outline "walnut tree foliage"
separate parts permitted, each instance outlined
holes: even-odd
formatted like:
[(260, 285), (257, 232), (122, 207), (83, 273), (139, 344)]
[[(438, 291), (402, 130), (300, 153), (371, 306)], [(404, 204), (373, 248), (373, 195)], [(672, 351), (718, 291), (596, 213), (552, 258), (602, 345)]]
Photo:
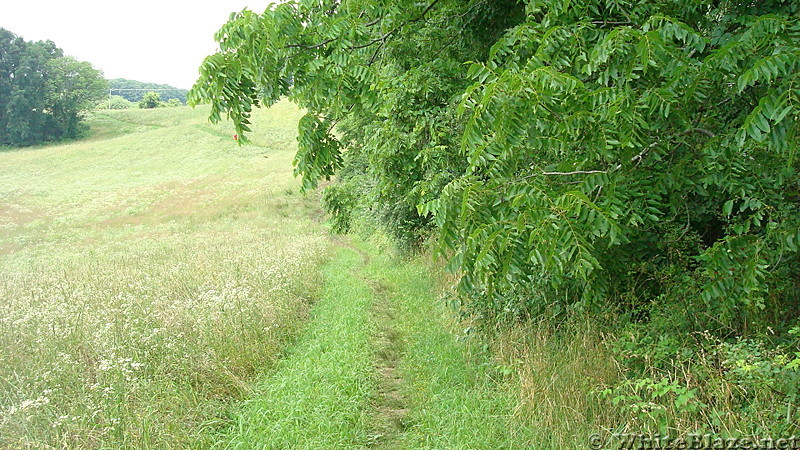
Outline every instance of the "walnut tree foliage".
[(339, 180), (324, 194), (336, 227), (345, 231), (353, 214), (377, 216), (398, 238), (410, 240), (434, 228), (453, 268), (461, 274), (461, 295), (470, 311), (489, 317), (512, 317), (565, 307), (614, 308), (640, 318), (659, 313), (681, 327), (741, 332), (758, 323), (784, 327), (798, 312), (800, 206), (798, 148), (800, 109), (800, 8), (794, 1), (592, 0), (462, 1), (298, 0), (274, 5), (262, 14), (245, 11), (235, 14), (216, 36), (221, 50), (206, 59), (189, 101), (212, 104), (211, 120), (230, 116), (241, 136), (250, 131), (250, 111), (287, 96), (308, 111), (300, 122), (296, 169), (307, 189), (336, 174)]

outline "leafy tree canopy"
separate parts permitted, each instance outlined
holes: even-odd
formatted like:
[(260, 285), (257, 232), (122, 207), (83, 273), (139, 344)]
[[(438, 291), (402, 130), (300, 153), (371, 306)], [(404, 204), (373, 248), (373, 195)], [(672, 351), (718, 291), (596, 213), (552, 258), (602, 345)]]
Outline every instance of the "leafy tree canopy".
[(543, 307), (618, 308), (640, 318), (660, 314), (679, 327), (743, 332), (757, 324), (787, 327), (800, 310), (798, 243), (800, 226), (798, 127), (800, 120), (800, 11), (795, 1), (576, 0), (466, 1), (298, 0), (272, 6), (262, 14), (240, 11), (215, 35), (221, 50), (206, 58), (189, 101), (211, 103), (213, 122), (225, 114), (235, 122), (238, 135), (247, 135), (251, 108), (271, 104), (286, 95), (308, 111), (301, 122), (296, 167), (307, 189), (337, 173), (340, 181), (325, 193), (338, 228), (345, 229), (354, 213), (375, 218), (401, 239), (408, 241), (433, 228), (459, 274), (465, 308), (485, 318), (534, 314)]
[(24, 146), (52, 140), (77, 137), (81, 130), (80, 123), (83, 113), (92, 108), (95, 103), (107, 94), (107, 85), (100, 72), (87, 63), (63, 56), (63, 52), (52, 42), (29, 42), (0, 27), (0, 145)]
[(147, 92), (139, 102), (139, 107), (143, 109), (150, 109), (160, 107), (165, 105), (161, 100), (159, 93), (150, 91), (152, 92)]
[(73, 137), (78, 135), (81, 115), (84, 111), (93, 109), (98, 100), (107, 96), (107, 89), (108, 85), (101, 72), (93, 68), (90, 63), (79, 61), (67, 56), (48, 61), (47, 68), (49, 74), (46, 85), (47, 99), (48, 108), (58, 126), (66, 136)]

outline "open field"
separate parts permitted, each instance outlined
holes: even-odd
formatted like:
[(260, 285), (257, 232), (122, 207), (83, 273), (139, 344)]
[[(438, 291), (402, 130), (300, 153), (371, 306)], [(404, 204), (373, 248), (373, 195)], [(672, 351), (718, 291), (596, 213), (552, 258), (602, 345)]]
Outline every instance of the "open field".
[(329, 242), (318, 220), (317, 200), (301, 196), (291, 171), (298, 111), (286, 102), (256, 114), (259, 127), (251, 145), (237, 146), (225, 125), (209, 125), (205, 109), (178, 108), (97, 113), (90, 121), (93, 137), (74, 143), (0, 153), (0, 339), (0, 447), (36, 447), (203, 446), (209, 430), (225, 425), (220, 422), (232, 400), (246, 396), (248, 381), (272, 364), (304, 321), (319, 282), (317, 267), (328, 253)]

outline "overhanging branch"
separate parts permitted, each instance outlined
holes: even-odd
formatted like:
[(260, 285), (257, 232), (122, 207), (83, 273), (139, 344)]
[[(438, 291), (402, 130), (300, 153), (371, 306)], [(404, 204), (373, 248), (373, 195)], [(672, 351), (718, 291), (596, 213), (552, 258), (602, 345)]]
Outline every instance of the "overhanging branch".
[[(354, 50), (366, 48), (377, 43), (383, 43), (390, 37), (405, 26), (420, 21), (442, 0), (433, 0), (422, 12), (419, 16), (404, 22), (381, 36), (363, 44), (347, 47), (346, 50)], [(316, 49), (324, 46), (341, 38), (341, 36), (338, 36), (313, 45), (297, 44), (288, 44), (284, 46), (285, 49), (292, 48), (300, 48), (310, 50)], [(380, 22), (383, 18), (379, 18), (364, 25), (370, 27), (375, 25)]]

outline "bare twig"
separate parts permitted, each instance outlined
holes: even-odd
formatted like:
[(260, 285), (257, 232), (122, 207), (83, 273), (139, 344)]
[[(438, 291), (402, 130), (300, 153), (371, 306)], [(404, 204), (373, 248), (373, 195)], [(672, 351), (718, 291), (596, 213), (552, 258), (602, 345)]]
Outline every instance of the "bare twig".
[(600, 25), (605, 26), (612, 25), (610, 26), (625, 25), (634, 25), (634, 23), (629, 21), (592, 21), (591, 23), (594, 25)]
[[(565, 172), (545, 172), (545, 171), (522, 178), (525, 179), (535, 176), (539, 176), (543, 175), (548, 176), (562, 176), (585, 175), (605, 173), (613, 172), (618, 170), (624, 166), (620, 163), (610, 170), (580, 170)], [(658, 145), (661, 141), (655, 141), (646, 147), (638, 154), (629, 159), (631, 163), (636, 163), (642, 160), (648, 151)]]
[[(631, 158), (630, 162), (635, 163), (641, 161), (646, 153), (651, 149), (658, 145), (661, 141), (655, 141), (643, 149), (640, 153)], [(621, 163), (617, 168), (617, 169), (621, 167)]]

